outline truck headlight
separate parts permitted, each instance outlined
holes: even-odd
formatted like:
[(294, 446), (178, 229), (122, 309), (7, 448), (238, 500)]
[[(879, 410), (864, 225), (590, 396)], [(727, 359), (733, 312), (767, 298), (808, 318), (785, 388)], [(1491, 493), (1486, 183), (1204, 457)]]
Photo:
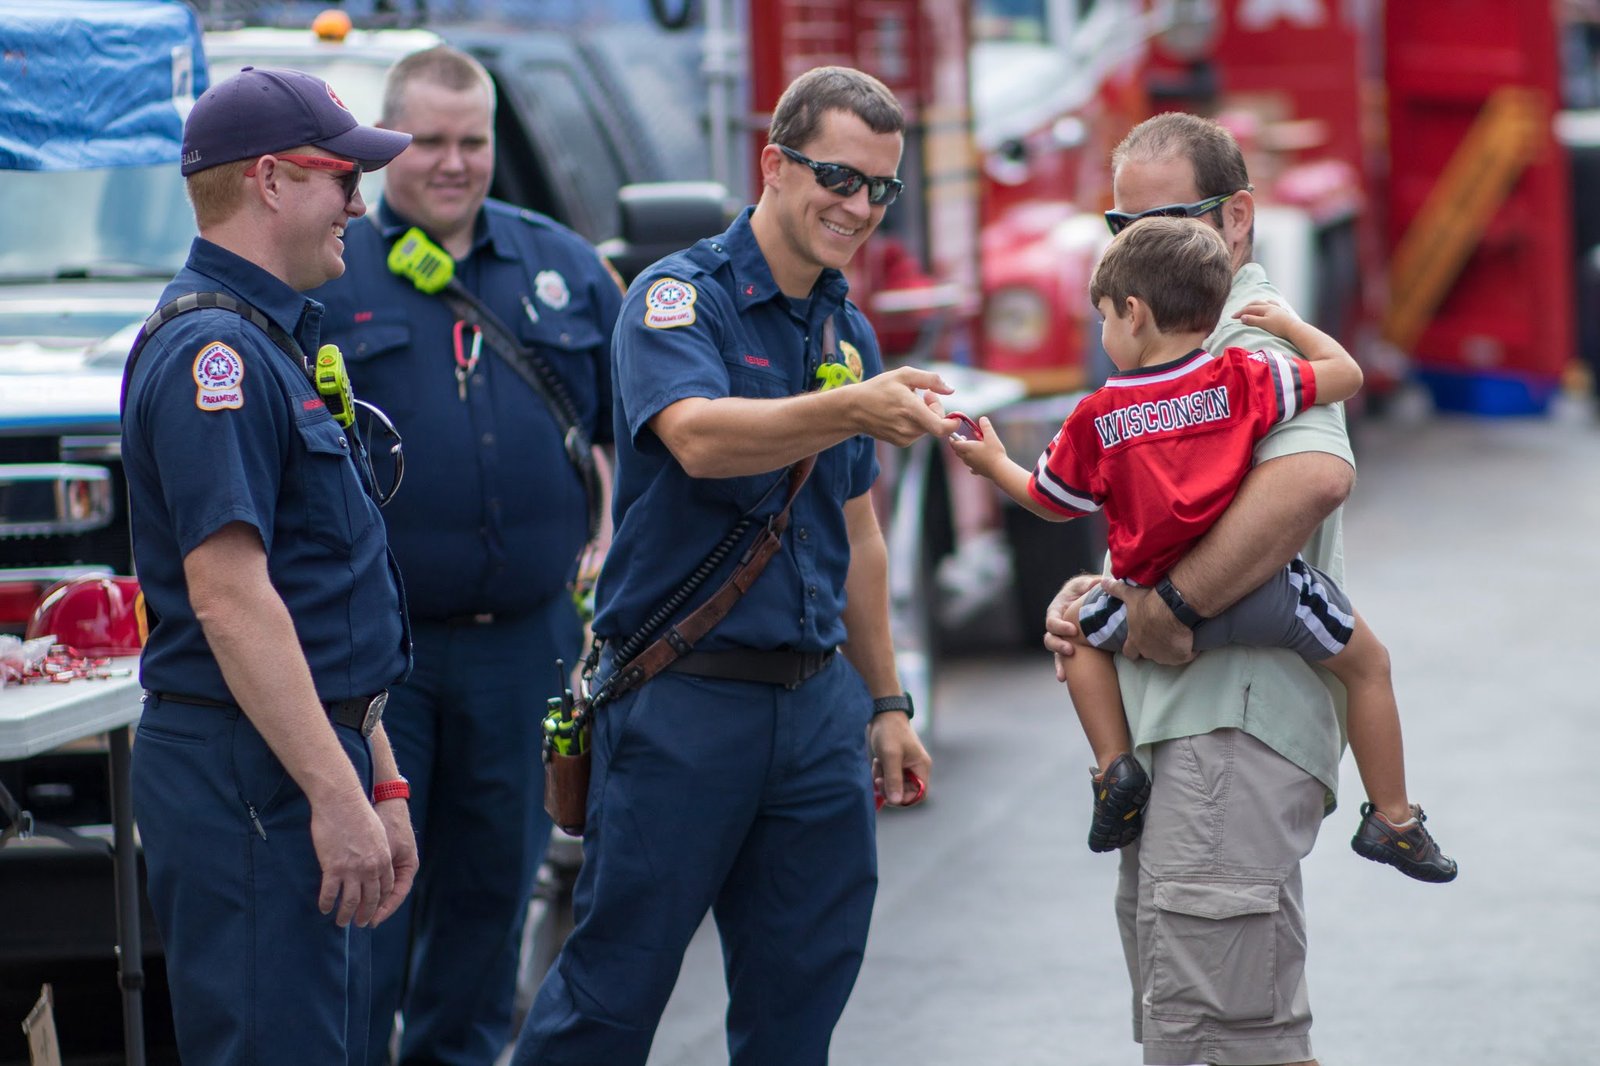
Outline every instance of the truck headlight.
[(995, 290), (988, 298), (984, 315), (984, 332), (986, 341), (990, 344), (1017, 351), (1031, 351), (1044, 343), (1049, 334), (1050, 316), (1048, 301), (1036, 290), (1025, 286), (1010, 286)]

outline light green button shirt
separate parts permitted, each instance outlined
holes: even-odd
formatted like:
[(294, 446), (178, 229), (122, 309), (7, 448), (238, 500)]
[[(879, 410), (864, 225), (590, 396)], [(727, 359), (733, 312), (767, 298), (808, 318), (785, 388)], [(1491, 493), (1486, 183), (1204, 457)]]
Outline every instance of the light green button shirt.
[[(1312, 666), (1289, 650), (1230, 646), (1200, 654), (1186, 666), (1174, 667), (1116, 657), (1122, 696), (1137, 754), (1147, 768), (1151, 765), (1150, 747), (1156, 743), (1225, 728), (1238, 728), (1254, 736), (1322, 782), (1328, 788), (1328, 807), (1331, 811), (1345, 739), (1343, 687), (1326, 671)], [(1255, 464), (1300, 452), (1326, 452), (1354, 465), (1342, 404), (1312, 406), (1290, 421), (1274, 427), (1255, 449)], [(1249, 262), (1236, 273), (1222, 320), (1204, 347), (1217, 354), (1228, 348), (1295, 350), (1287, 341), (1234, 320), (1234, 313), (1249, 302), (1268, 299), (1288, 304), (1267, 279), (1261, 265)], [(1304, 558), (1340, 583), (1344, 582), (1341, 513), (1334, 510), (1303, 550)]]

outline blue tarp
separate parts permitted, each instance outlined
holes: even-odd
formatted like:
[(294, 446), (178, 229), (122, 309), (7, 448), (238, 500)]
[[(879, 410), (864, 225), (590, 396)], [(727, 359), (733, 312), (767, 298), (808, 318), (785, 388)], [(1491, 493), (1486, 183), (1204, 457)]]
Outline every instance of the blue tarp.
[(182, 123), (194, 99), (208, 86), (201, 34), (194, 12), (179, 0), (27, 0), (23, 3), (0, 2), (0, 169), (68, 170), (175, 163), (180, 155)]

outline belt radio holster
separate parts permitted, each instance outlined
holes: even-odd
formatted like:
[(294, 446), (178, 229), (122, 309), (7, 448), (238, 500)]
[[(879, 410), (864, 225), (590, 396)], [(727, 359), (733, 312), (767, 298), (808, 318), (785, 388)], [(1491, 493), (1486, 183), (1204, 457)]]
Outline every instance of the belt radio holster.
[[(638, 642), (632, 638), (619, 650), (612, 673), (592, 692), (575, 699), (562, 678), (563, 696), (551, 699), (546, 719), (543, 751), (545, 766), (545, 808), (556, 826), (569, 836), (581, 836), (585, 828), (590, 768), (590, 728), (593, 715), (602, 705), (639, 687), (691, 651), (695, 643), (722, 621), (756, 580), (779, 549), (793, 504), (817, 459), (811, 455), (788, 468), (788, 495), (781, 509), (768, 519), (716, 593), (634, 656), (627, 653)], [(714, 566), (702, 566), (669, 603), (682, 601)], [(586, 678), (598, 667), (600, 644), (594, 644), (585, 665)], [(677, 608), (672, 607), (653, 616), (660, 619)], [(641, 632), (646, 638), (655, 630), (648, 624)], [(721, 545), (711, 556), (720, 564)]]

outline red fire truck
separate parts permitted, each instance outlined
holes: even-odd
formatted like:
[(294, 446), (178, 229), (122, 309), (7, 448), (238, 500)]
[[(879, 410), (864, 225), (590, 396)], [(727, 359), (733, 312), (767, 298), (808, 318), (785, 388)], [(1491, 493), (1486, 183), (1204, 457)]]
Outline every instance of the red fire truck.
[[(1512, 5), (1482, 0), (1455, 5), (1444, 19), (1426, 5), (1328, 0), (1095, 0), (977, 0), (974, 96), (985, 192), (983, 272), (987, 309), (982, 365), (1022, 375), (1036, 395), (1095, 383), (1095, 353), (1080, 293), (1106, 235), (1095, 216), (1109, 204), (1108, 152), (1133, 124), (1158, 111), (1180, 109), (1213, 115), (1234, 130), (1247, 154), (1258, 203), (1257, 254), (1292, 304), (1349, 345), (1367, 367), (1369, 398), (1413, 375), (1429, 387), (1439, 408), (1487, 415), (1542, 412), (1573, 353), (1571, 213), (1567, 151), (1554, 130), (1594, 147), (1593, 119), (1551, 123), (1563, 102), (1560, 34), (1593, 67), (1591, 39), (1548, 5)], [(1568, 85), (1586, 76), (1569, 61)]]

